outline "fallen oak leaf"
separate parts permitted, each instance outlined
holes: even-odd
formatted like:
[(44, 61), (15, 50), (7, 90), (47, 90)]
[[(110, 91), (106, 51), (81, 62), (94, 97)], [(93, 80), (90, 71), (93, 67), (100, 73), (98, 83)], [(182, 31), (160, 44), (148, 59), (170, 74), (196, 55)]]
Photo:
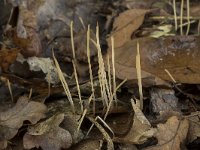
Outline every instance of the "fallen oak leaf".
[(28, 97), (24, 96), (23, 96), (19, 98), (15, 106), (12, 108), (4, 112), (1, 112), (0, 115), (0, 141), (3, 141), (11, 139), (17, 134), (18, 130), (22, 125), (25, 120), (27, 120), (31, 122), (33, 124), (37, 123), (40, 119), (45, 117), (45, 113), (47, 112), (47, 107), (43, 104), (38, 102), (30, 101), (29, 101)]
[[(145, 37), (129, 41), (121, 47), (115, 49), (115, 63), (116, 77), (123, 80), (126, 79), (130, 81), (134, 81), (134, 83), (137, 83), (136, 68), (136, 61), (135, 57), (137, 52), (136, 47), (138, 42), (140, 46), (140, 50), (141, 64), (142, 74), (141, 72), (142, 78), (143, 86), (162, 85), (164, 82), (159, 81), (171, 81), (170, 77), (165, 71), (166, 68), (172, 75), (176, 81), (180, 83), (184, 83), (195, 84), (200, 83), (199, 72), (200, 72), (199, 67), (200, 62), (199, 58), (200, 52), (199, 54), (200, 44), (200, 36), (167, 36), (169, 37), (155, 38)], [(112, 59), (111, 55), (112, 51), (109, 48), (109, 54), (110, 60)]]
[[(113, 45), (117, 48), (120, 47), (127, 42), (131, 40), (131, 36), (133, 33), (135, 31), (141, 26), (144, 20), (145, 14), (149, 12), (152, 10), (144, 9), (132, 9), (121, 13), (115, 20), (113, 26), (113, 33), (112, 31), (111, 36), (113, 36), (115, 40), (115, 45)], [(109, 41), (108, 43), (110, 43)], [(111, 47), (110, 45), (109, 47)], [(110, 41), (110, 38), (109, 39)]]
[(179, 120), (177, 116), (173, 116), (169, 118), (165, 124), (160, 123), (160, 124), (157, 125), (158, 132), (155, 135), (155, 136), (158, 140), (158, 144), (149, 148), (144, 149), (146, 150), (161, 150), (159, 149), (166, 150), (181, 150), (181, 143), (183, 143), (187, 136), (189, 125), (189, 123), (187, 119)]
[(54, 116), (28, 129), (28, 132), (24, 135), (23, 140), (24, 148), (26, 149), (30, 149), (36, 147), (36, 148), (40, 147), (44, 150), (59, 150), (62, 148), (68, 148), (71, 146), (72, 142), (72, 137), (70, 133), (66, 130), (62, 128), (59, 127), (60, 123), (62, 122), (64, 118), (64, 114), (57, 114), (59, 115), (54, 115)]

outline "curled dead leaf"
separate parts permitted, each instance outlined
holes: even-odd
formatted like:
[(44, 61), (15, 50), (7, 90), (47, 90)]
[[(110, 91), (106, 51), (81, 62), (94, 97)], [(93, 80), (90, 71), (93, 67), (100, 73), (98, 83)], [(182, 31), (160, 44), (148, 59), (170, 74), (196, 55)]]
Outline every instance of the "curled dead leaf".
[(139, 102), (137, 99), (136, 104), (132, 99), (132, 104), (133, 108), (135, 115), (134, 113), (133, 123), (130, 129), (126, 135), (122, 137), (114, 137), (114, 141), (119, 142), (134, 144), (141, 144), (145, 142), (148, 138), (153, 137), (153, 136), (156, 132), (156, 129), (152, 128), (151, 125), (144, 115), (142, 111), (140, 109)]

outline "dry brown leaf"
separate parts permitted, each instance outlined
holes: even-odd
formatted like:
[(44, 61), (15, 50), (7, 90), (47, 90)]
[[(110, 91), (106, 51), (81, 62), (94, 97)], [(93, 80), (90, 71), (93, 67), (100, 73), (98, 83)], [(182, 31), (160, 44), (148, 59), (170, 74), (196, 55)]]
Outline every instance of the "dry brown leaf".
[(30, 128), (26, 134), (24, 136), (23, 140), (24, 146), (26, 149), (30, 149), (36, 147), (40, 147), (44, 150), (59, 150), (62, 148), (68, 148), (70, 147), (72, 143), (72, 139), (71, 135), (68, 131), (64, 129), (59, 127), (59, 124), (63, 121), (64, 117), (64, 114), (58, 114)]
[(181, 150), (181, 142), (183, 145), (185, 138), (186, 140), (187, 132), (188, 134), (189, 123), (187, 119), (179, 120), (177, 116), (173, 116), (169, 118), (165, 124), (158, 124), (157, 127), (158, 131), (155, 136), (158, 140), (158, 144), (149, 148), (145, 149), (146, 150)]
[(139, 0), (123, 0), (122, 2), (122, 6), (127, 7), (129, 9), (138, 8), (142, 9), (141, 8), (147, 9), (151, 8), (153, 3), (158, 0), (141, 0), (143, 1)]
[[(16, 31), (14, 31), (14, 36), (13, 40), (15, 44), (21, 48), (22, 48), (22, 52), (24, 56), (36, 56), (40, 55), (42, 51), (42, 47), (38, 32), (37, 31), (37, 27), (36, 13), (32, 10), (33, 8), (31, 7), (31, 9), (28, 8), (27, 9), (28, 5), (32, 6), (33, 6), (34, 2), (35, 1), (31, 1), (28, 3), (30, 4), (25, 4), (19, 7), (19, 18), (18, 16)], [(38, 3), (40, 2), (36, 2), (34, 3)], [(31, 4), (32, 2), (32, 5)]]
[(114, 137), (113, 141), (120, 142), (134, 144), (140, 144), (144, 143), (147, 139), (151, 137), (156, 133), (156, 129), (152, 128), (149, 122), (146, 118), (143, 113), (140, 109), (139, 103), (140, 103), (137, 99), (136, 104), (132, 99), (132, 104), (134, 112), (135, 112), (133, 120), (133, 122), (132, 126), (129, 131), (128, 134), (123, 137)]
[(14, 137), (17, 133), (19, 128), (22, 126), (23, 122), (23, 121), (27, 120), (31, 122), (33, 124), (37, 123), (40, 119), (45, 117), (45, 113), (47, 110), (46, 106), (43, 104), (38, 102), (30, 101), (29, 100), (27, 97), (24, 96), (19, 98), (15, 106), (12, 108), (4, 112), (1, 112), (0, 115), (0, 140), (8, 140)]
[[(194, 3), (196, 2), (190, 4), (190, 16), (195, 17), (195, 16), (198, 17), (200, 16), (200, 6), (199, 2)], [(187, 6), (186, 5), (186, 7), (187, 7)]]
[[(195, 84), (200, 83), (199, 69), (200, 61), (199, 57), (200, 53), (199, 51), (200, 47), (200, 36), (176, 36), (172, 37), (165, 37), (157, 39), (155, 38), (143, 38), (137, 39), (130, 41), (123, 46), (115, 49), (115, 62), (116, 76), (121, 79), (133, 80), (137, 81), (135, 65), (136, 62), (135, 57), (137, 52), (136, 48), (138, 40), (140, 47), (140, 51), (142, 75), (143, 86), (147, 86), (147, 84), (154, 85), (163, 84), (162, 80), (172, 81), (168, 74), (164, 71), (167, 69), (175, 79), (177, 82)], [(157, 79), (160, 79), (159, 83)], [(108, 51), (111, 53), (111, 50)], [(111, 54), (108, 55), (111, 57)]]
[(190, 118), (189, 116), (188, 118), (190, 126), (189, 127), (188, 135), (187, 140), (188, 138), (188, 143), (191, 143), (192, 142), (199, 137), (200, 137), (200, 120), (198, 114), (194, 115), (196, 114), (191, 114)]
[(20, 50), (16, 49), (12, 48), (14, 49), (8, 49), (4, 47), (0, 50), (0, 67), (2, 67), (3, 71), (7, 72), (10, 65), (16, 60), (17, 56), (17, 54), (18, 54)]
[[(113, 33), (112, 31), (111, 36), (114, 36), (115, 41), (115, 45), (113, 45), (117, 48), (120, 47), (127, 42), (131, 40), (131, 36), (133, 33), (135, 31), (141, 26), (144, 20), (145, 14), (149, 12), (150, 12), (150, 10), (142, 9), (132, 9), (121, 13), (115, 20), (113, 26)], [(111, 43), (109, 38), (109, 42), (107, 43)]]

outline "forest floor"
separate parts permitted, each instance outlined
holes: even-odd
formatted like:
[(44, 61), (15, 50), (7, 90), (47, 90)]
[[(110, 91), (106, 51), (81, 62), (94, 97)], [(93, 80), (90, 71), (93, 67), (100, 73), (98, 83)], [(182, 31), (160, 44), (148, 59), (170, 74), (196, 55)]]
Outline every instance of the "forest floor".
[(93, 150), (97, 149), (120, 150), (196, 150), (200, 148), (200, 38), (200, 2), (196, 0), (97, 0), (5, 0), (0, 2), (0, 150), (23, 150), (27, 149), (58, 150), (66, 149), (79, 150)]

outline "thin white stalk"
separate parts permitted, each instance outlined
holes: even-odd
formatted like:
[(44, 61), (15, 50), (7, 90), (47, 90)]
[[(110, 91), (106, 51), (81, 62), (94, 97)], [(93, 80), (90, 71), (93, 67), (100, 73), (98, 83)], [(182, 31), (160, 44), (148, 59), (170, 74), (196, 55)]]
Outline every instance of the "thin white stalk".
[[(104, 121), (107, 117), (109, 112), (113, 102), (113, 101), (114, 100), (110, 101), (106, 112), (104, 116)], [(116, 87), (115, 92), (128, 80), (126, 79), (125, 79)], [(111, 97), (112, 100), (114, 98), (114, 94), (112, 94)]]
[[(114, 137), (114, 132), (112, 130), (109, 126), (101, 117), (97, 116), (95, 119), (95, 121), (100, 120), (104, 125), (113, 135)], [(87, 136), (88, 136), (94, 126), (94, 124), (92, 124), (92, 125), (89, 129), (86, 135)]]
[(188, 35), (190, 30), (190, 0), (187, 0), (187, 21), (188, 23), (187, 28), (186, 35)]
[(138, 85), (139, 89), (140, 103), (140, 107), (142, 111), (143, 108), (143, 98), (142, 83), (141, 68), (140, 52), (139, 43), (139, 42), (137, 42), (137, 48), (136, 63), (136, 69), (137, 73)]
[[(78, 134), (80, 129), (80, 128), (83, 121), (87, 113), (88, 109), (88, 108), (85, 108), (83, 111), (81, 118), (79, 121), (77, 131)], [(93, 96), (91, 95), (88, 100), (88, 107), (89, 107), (91, 101)]]
[(28, 98), (31, 99), (32, 93), (32, 89), (31, 87)]
[(14, 102), (13, 94), (11, 86), (9, 79), (7, 79), (7, 84), (11, 98), (12, 102)]
[(114, 145), (112, 140), (109, 135), (99, 123), (94, 119), (90, 117), (87, 118), (97, 127), (104, 137), (107, 142), (107, 150), (114, 150)]
[(47, 97), (49, 97), (51, 93), (51, 84), (50, 80), (51, 80), (50, 74), (50, 70), (49, 69), (47, 74), (48, 80), (48, 93)]
[[(116, 86), (115, 70), (115, 58), (114, 45), (114, 38), (112, 35), (111, 39), (111, 43), (112, 55), (112, 65), (113, 79), (113, 92), (115, 92)], [(112, 93), (114, 94), (114, 100), (117, 101), (117, 97), (116, 93)]]
[(87, 53), (88, 61), (89, 71), (90, 77), (91, 87), (93, 99), (93, 112), (95, 115), (95, 98), (94, 91), (93, 76), (91, 64), (90, 55), (90, 25), (88, 25), (87, 38)]
[(110, 57), (108, 53), (107, 59), (107, 63), (108, 73), (108, 78), (109, 84), (110, 94), (112, 92), (112, 88), (111, 75), (111, 70), (110, 66), (111, 68), (110, 63)]
[(165, 71), (174, 83), (177, 83), (173, 76), (171, 74), (166, 68)]
[(72, 65), (73, 63), (74, 72), (76, 83), (78, 94), (80, 102), (81, 110), (82, 113), (83, 111), (83, 102), (81, 97), (81, 93), (79, 83), (78, 76), (76, 68), (76, 58), (75, 49), (74, 42), (73, 27), (73, 21), (72, 21), (70, 26), (71, 36), (71, 43), (73, 56)]
[(78, 94), (81, 108), (81, 112), (83, 112), (83, 103), (81, 95), (81, 90), (80, 89), (78, 77), (76, 69), (75, 63), (72, 59), (73, 69), (74, 67), (74, 72), (76, 83)]
[(74, 61), (76, 57), (75, 58), (75, 53), (74, 42), (73, 29), (73, 21), (71, 21), (70, 28), (71, 40), (72, 52)]
[(101, 53), (101, 49), (99, 37), (99, 28), (97, 24), (96, 31), (96, 41), (97, 39), (96, 43), (93, 39), (92, 41), (95, 46), (96, 46), (98, 53), (97, 52), (98, 56), (99, 70), (98, 74), (99, 73), (98, 75), (100, 84), (102, 85), (103, 96), (103, 100), (106, 105), (107, 107), (108, 105), (108, 104), (110, 100), (111, 99), (107, 96), (110, 95), (111, 95), (111, 90), (110, 92), (109, 87), (108, 83), (109, 84), (107, 80), (105, 69), (103, 58), (102, 54)]
[(180, 13), (180, 19), (181, 17), (180, 22), (180, 35), (183, 35), (183, 10), (184, 4), (184, 0), (181, 0), (181, 4)]
[(79, 17), (79, 19), (82, 25), (84, 30), (86, 29), (86, 27), (82, 18), (83, 17)]
[(200, 21), (199, 19), (198, 26), (198, 35), (200, 35)]
[(173, 6), (174, 16), (175, 30), (177, 31), (178, 28), (177, 19), (176, 6), (176, 0), (173, 0)]
[(53, 57), (55, 64), (58, 74), (60, 80), (64, 89), (65, 93), (68, 98), (69, 101), (72, 108), (73, 113), (75, 113), (75, 109), (73, 100), (70, 92), (69, 87), (61, 70), (58, 62), (56, 58), (55, 57), (54, 52), (52, 52), (53, 56)]

